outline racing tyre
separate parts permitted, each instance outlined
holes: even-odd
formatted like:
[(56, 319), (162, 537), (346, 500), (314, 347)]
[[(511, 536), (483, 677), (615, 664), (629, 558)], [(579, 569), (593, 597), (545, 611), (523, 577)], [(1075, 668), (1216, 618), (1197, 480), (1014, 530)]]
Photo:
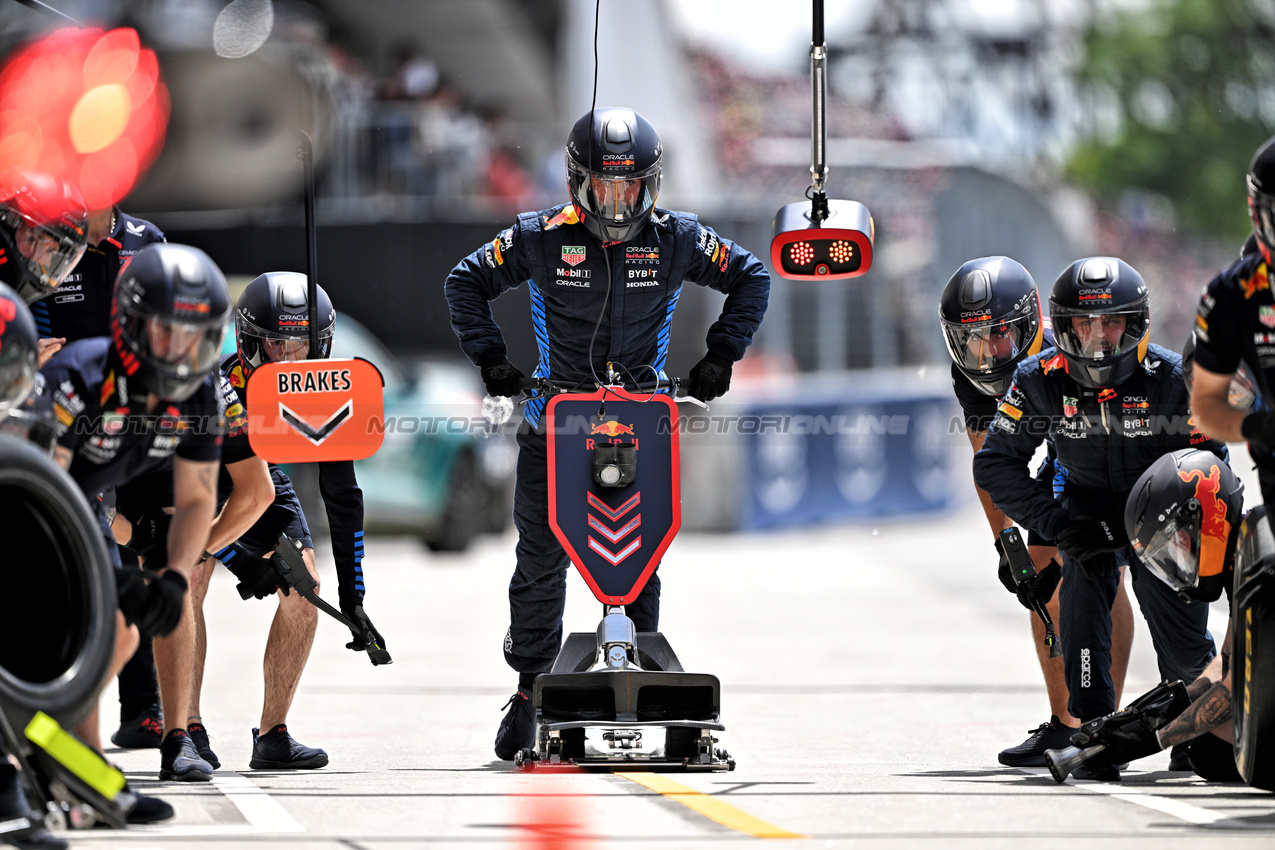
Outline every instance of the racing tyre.
[(475, 458), (471, 452), (465, 451), (456, 456), (449, 482), (447, 503), (438, 535), (428, 538), (425, 543), (432, 552), (460, 552), (466, 550), (473, 539), (481, 532), (486, 508), (483, 496), (483, 490)]
[(1238, 771), (1248, 785), (1275, 792), (1275, 540), (1272, 536), (1265, 506), (1258, 506), (1245, 519), (1245, 532), (1236, 561), (1234, 605), (1232, 614), (1233, 720), (1234, 752)]
[(0, 706), (19, 735), (35, 711), (47, 712), (65, 728), (73, 728), (87, 715), (106, 679), (114, 647), (118, 601), (113, 567), (106, 548), (103, 531), (77, 485), (56, 463), (28, 442), (0, 434), (0, 517), (4, 518), (6, 556), (0, 562), (0, 597), (7, 605), (0, 622)]

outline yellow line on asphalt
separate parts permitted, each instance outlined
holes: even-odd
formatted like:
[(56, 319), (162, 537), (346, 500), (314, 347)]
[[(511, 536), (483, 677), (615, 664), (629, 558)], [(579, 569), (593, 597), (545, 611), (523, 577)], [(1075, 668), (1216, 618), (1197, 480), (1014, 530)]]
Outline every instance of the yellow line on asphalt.
[(617, 773), (616, 775), (640, 784), (661, 795), (679, 803), (708, 818), (735, 831), (759, 838), (784, 839), (800, 839), (808, 836), (782, 829), (740, 810), (718, 798), (704, 794), (669, 778), (661, 773)]

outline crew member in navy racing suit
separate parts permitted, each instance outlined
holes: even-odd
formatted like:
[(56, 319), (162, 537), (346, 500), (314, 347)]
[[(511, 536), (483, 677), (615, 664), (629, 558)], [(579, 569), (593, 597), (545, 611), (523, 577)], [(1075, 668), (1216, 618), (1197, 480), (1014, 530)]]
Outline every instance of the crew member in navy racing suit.
[(163, 232), (150, 222), (127, 215), (116, 206), (87, 211), (87, 246), (80, 260), (61, 282), (56, 291), (30, 304), (40, 336), (47, 346), (56, 346), (80, 339), (108, 335), (112, 293), (117, 274), (122, 264), (149, 244), (166, 241)]
[[(1247, 178), (1249, 208), (1257, 250), (1245, 254), (1206, 285), (1198, 306), (1194, 333), (1194, 362), (1191, 400), (1201, 427), (1222, 440), (1233, 442), (1246, 441), (1256, 466), (1264, 505), (1275, 506), (1275, 370), (1275, 295), (1271, 290), (1270, 276), (1275, 250), (1275, 136), (1260, 147), (1252, 161)], [(1258, 396), (1254, 409), (1236, 406), (1231, 399), (1231, 381), (1243, 365), (1249, 368)]]
[[(189, 578), (197, 568), (216, 505), (216, 478), (222, 434), (222, 410), (213, 375), (230, 310), (229, 292), (219, 268), (201, 251), (187, 246), (156, 244), (133, 256), (116, 285), (111, 336), (79, 340), (56, 353), (42, 371), (51, 388), (59, 434), (55, 455), (98, 511), (109, 543), (114, 541), (98, 496), (107, 487), (119, 487), (141, 475), (171, 464), (175, 499), (167, 550), (167, 567), (148, 583), (136, 571), (119, 573), (121, 612), (155, 637), (155, 651), (160, 663), (165, 736), (161, 745), (160, 779), (209, 780), (212, 768), (196, 754), (185, 727), (194, 636), (192, 618), (187, 614)], [(100, 748), (94, 729), (89, 743)]]
[[(64, 344), (89, 337), (109, 336), (113, 289), (121, 265), (149, 244), (166, 241), (163, 232), (150, 222), (127, 215), (114, 205), (87, 212), (87, 245), (79, 261), (51, 293), (30, 304), (41, 340), (42, 356), (46, 358)], [(119, 675), (120, 726), (110, 737), (111, 743), (124, 748), (159, 748), (162, 727), (151, 637), (143, 632), (139, 647)], [(129, 551), (120, 552), (125, 562), (135, 565), (136, 559)]]
[[(950, 278), (942, 293), (939, 314), (951, 360), (952, 387), (964, 414), (966, 432), (975, 453), (982, 447), (993, 417), (1019, 363), (1053, 344), (1052, 332), (1042, 315), (1037, 288), (1028, 270), (1011, 258), (995, 256), (968, 261)], [(1051, 659), (1043, 620), (1030, 612), (1031, 630), (1051, 709), (1051, 719), (1031, 731), (1027, 740), (998, 754), (998, 761), (1008, 766), (1045, 766), (1044, 751), (1066, 745), (1079, 723), (1067, 710), (1068, 696), (1061, 657)], [(988, 494), (976, 485), (977, 494), (994, 536), (1000, 582), (1031, 612), (1032, 605), (1020, 595), (1029, 591), (1044, 600), (1055, 623), (1059, 618), (1056, 588), (1059, 577), (1055, 545), (1029, 528), (1026, 541), (1040, 577), (1034, 583), (1020, 587), (1011, 575), (1009, 563), (1001, 548), (1000, 532), (1013, 524), (994, 503)], [(1132, 638), (1132, 611), (1122, 584), (1113, 607), (1113, 674), (1118, 702)], [(1052, 442), (1036, 477), (1045, 491), (1053, 494), (1055, 471)]]
[[(1117, 258), (1095, 257), (1076, 261), (1054, 282), (1049, 310), (1057, 348), (1027, 359), (1016, 372), (974, 465), (976, 482), (1010, 518), (1056, 542), (1062, 556), (1059, 627), (1071, 714), (1082, 722), (1106, 715), (1117, 707), (1111, 674), (1111, 611), (1120, 579), (1120, 566), (1130, 565), (1135, 593), (1150, 628), (1162, 679), (1193, 681), (1216, 654), (1213, 640), (1207, 629), (1207, 606), (1188, 606), (1160, 581), (1148, 579), (1123, 530), (1124, 505), (1136, 480), (1160, 455), (1184, 447), (1206, 448), (1224, 457), (1226, 448), (1193, 428), (1179, 354), (1149, 343), (1149, 310), (1146, 283), (1132, 267)], [(1059, 462), (1068, 472), (1058, 499), (1042, 491), (1026, 467), (1037, 446), (1045, 438), (1053, 439)], [(1092, 778), (1119, 780), (1119, 769), (1108, 765)], [(1171, 768), (1186, 769), (1185, 752), (1178, 752)]]
[[(601, 107), (577, 121), (567, 139), (566, 158), (571, 203), (519, 216), (516, 223), (456, 266), (444, 285), (453, 327), (465, 353), (479, 368), (490, 396), (517, 396), (523, 373), (508, 360), (506, 345), (488, 304), (506, 290), (528, 284), (540, 361), (533, 375), (591, 387), (611, 362), (628, 380), (641, 381), (664, 375), (673, 312), (686, 280), (727, 294), (720, 318), (707, 331), (707, 354), (689, 371), (689, 394), (708, 401), (728, 390), (733, 364), (743, 356), (766, 310), (770, 274), (756, 257), (697, 222), (695, 215), (656, 208), (662, 170), (662, 146), (653, 126), (631, 109)], [(511, 624), (504, 641), (505, 660), (519, 673), (519, 683), (496, 737), (495, 753), (506, 761), (535, 742), (530, 694), (535, 675), (549, 670), (560, 647), (568, 559), (547, 523), (547, 444), (540, 421), (546, 402), (539, 398), (525, 405), (513, 511), (519, 537), (516, 568), (509, 589)], [(656, 572), (627, 612), (640, 631), (655, 631), (658, 625), (659, 578)]]
[[(1125, 508), (1125, 530), (1147, 571), (1194, 605), (1207, 605), (1225, 592), (1229, 603), (1233, 589), (1234, 556), (1247, 521), (1243, 513), (1243, 487), (1227, 464), (1209, 452), (1183, 448), (1158, 459), (1139, 478)], [(1089, 766), (1127, 762), (1174, 746), (1189, 745), (1189, 765), (1200, 777), (1213, 781), (1241, 782), (1232, 746), (1232, 624), (1230, 620), (1219, 654), (1196, 680), (1185, 687), (1190, 702), (1180, 711), (1139, 712), (1134, 707), (1154, 696), (1161, 685), (1120, 712), (1099, 720), (1076, 736), (1080, 745), (1106, 744), (1107, 750), (1086, 761)]]

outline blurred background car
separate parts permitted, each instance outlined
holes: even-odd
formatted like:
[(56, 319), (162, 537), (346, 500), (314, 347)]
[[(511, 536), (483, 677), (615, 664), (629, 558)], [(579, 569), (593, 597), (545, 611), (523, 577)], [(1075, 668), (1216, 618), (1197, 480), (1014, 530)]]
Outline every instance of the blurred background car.
[[(366, 532), (417, 536), (434, 552), (464, 551), (477, 535), (503, 532), (510, 525), (516, 448), (511, 434), (491, 432), (480, 414), (483, 388), (477, 371), (462, 361), (433, 358), (408, 363), (392, 354), (366, 327), (348, 316), (337, 314), (332, 358), (362, 358), (377, 366), (384, 379), (385, 432), (383, 445), (373, 456), (354, 464), (364, 500)], [(317, 467), (311, 464), (290, 464), (283, 467), (294, 482), (313, 532), (326, 534), (326, 515), (318, 486)], [(235, 351), (234, 333), (228, 333), (224, 352)]]

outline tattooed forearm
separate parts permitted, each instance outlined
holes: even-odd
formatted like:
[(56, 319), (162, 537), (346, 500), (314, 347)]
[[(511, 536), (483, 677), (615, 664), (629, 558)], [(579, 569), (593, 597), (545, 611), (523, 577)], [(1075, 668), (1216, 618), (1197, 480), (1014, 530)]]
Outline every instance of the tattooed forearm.
[(1212, 685), (1203, 696), (1194, 701), (1183, 713), (1164, 728), (1159, 737), (1161, 743), (1166, 749), (1177, 744), (1191, 740), (1220, 726), (1232, 718), (1232, 696), (1228, 678), (1223, 681)]
[(216, 494), (216, 464), (207, 466), (198, 470), (197, 477), (199, 483), (205, 492)]

